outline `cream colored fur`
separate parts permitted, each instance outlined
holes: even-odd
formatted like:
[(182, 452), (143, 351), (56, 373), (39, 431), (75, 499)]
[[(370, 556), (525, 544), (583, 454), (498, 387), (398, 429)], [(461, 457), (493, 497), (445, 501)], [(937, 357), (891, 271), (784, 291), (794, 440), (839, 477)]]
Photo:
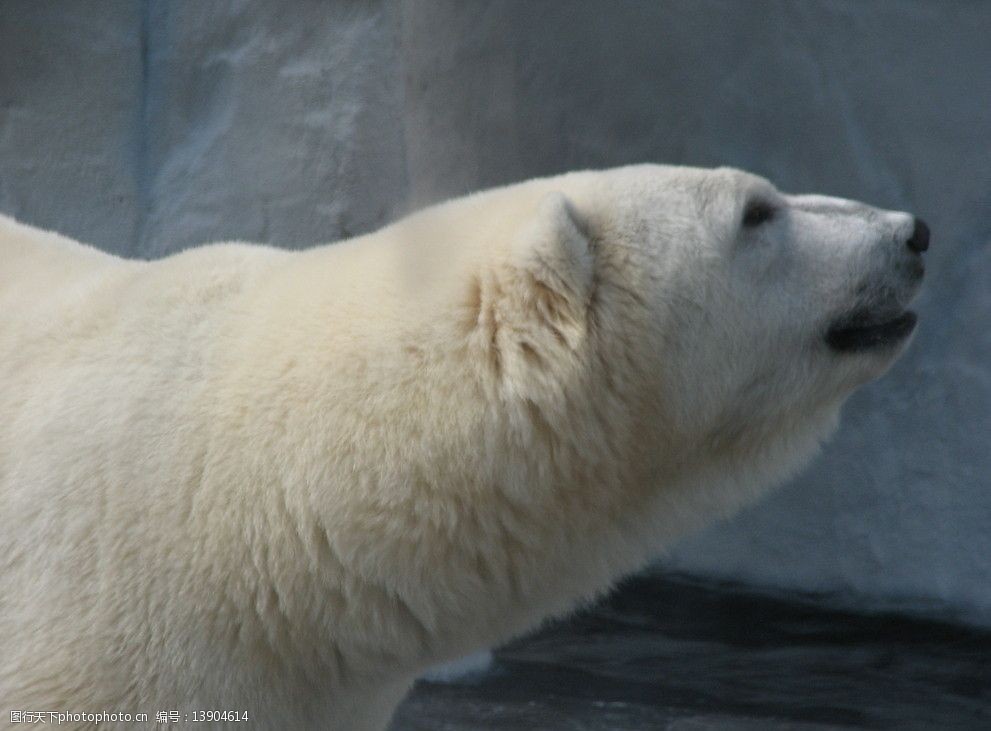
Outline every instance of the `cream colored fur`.
[[(850, 303), (862, 272), (884, 271), (887, 241), (904, 233), (910, 217), (865, 209), (814, 215), (814, 198), (784, 197), (765, 181), (736, 171), (642, 166), (532, 181), (444, 204), (365, 237), (296, 253), (243, 244), (208, 245), (153, 262), (124, 261), (50, 233), (0, 218), (0, 707), (36, 711), (96, 712), (219, 709), (247, 710), (252, 721), (232, 728), (381, 730), (414, 677), (431, 665), (504, 641), (599, 594), (694, 527), (732, 511), (801, 465), (834, 425), (840, 404), (855, 386), (882, 372), (898, 352), (837, 357), (820, 343), (825, 322)], [(739, 227), (740, 208), (755, 190), (781, 204), (783, 221), (749, 245)]]

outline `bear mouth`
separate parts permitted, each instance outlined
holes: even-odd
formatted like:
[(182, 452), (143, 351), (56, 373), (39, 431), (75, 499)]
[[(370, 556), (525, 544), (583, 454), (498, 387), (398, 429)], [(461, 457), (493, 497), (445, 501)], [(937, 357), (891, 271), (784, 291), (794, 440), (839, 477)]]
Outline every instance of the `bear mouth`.
[(835, 351), (849, 353), (887, 348), (902, 342), (914, 331), (918, 316), (912, 311), (905, 311), (892, 318), (880, 318), (864, 311), (860, 311), (836, 321), (828, 330), (825, 337), (828, 345)]

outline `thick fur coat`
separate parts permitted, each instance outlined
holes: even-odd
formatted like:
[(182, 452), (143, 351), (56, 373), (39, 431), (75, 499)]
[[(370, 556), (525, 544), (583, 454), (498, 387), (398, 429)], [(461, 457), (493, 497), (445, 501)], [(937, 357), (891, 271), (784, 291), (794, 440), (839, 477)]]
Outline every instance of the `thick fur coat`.
[(731, 512), (802, 465), (835, 425), (841, 402), (856, 386), (882, 373), (904, 346), (907, 331), (863, 347), (838, 347), (829, 335), (879, 327), (901, 313), (918, 286), (912, 217), (829, 198), (783, 195), (762, 179), (737, 171), (640, 166), (529, 181), (434, 207), (368, 236), (295, 253), (237, 242), (205, 246), (152, 262), (122, 260), (59, 236), (0, 217), (0, 696), (6, 708), (76, 712), (223, 709), (247, 710), (253, 729), (381, 730), (413, 679), (429, 666), (508, 639), (604, 591), (696, 526)]

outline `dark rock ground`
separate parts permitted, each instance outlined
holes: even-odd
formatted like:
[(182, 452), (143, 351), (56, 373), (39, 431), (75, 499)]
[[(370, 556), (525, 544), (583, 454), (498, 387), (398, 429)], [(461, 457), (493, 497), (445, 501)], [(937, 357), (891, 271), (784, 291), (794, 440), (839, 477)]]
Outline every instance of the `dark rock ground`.
[(653, 576), (634, 579), (597, 606), (496, 651), (494, 663), (488, 670), (452, 683), (419, 682), (397, 714), (392, 731), (639, 731), (643, 729), (742, 731), (836, 729), (991, 729), (991, 633), (946, 623), (891, 614), (863, 615), (827, 608), (805, 600), (754, 594), (735, 588)]

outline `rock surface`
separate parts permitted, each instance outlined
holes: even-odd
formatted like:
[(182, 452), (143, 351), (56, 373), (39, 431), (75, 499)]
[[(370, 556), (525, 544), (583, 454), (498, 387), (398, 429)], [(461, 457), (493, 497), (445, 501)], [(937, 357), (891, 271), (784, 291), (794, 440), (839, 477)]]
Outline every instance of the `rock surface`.
[(491, 668), (448, 683), (421, 680), (398, 711), (390, 731), (644, 731), (851, 731), (858, 729), (969, 731), (991, 728), (991, 679), (987, 672), (991, 633), (937, 622), (882, 615), (866, 616), (824, 609), (815, 604), (675, 578), (645, 577), (629, 582), (601, 605), (498, 650)]
[(991, 169), (991, 7), (981, 3), (933, 3), (922, 0), (829, 0), (755, 5), (731, 0), (673, 0), (663, 3), (369, 2), (281, 4), (266, 2), (32, 1), (0, 3), (0, 211), (128, 256), (157, 257), (201, 242), (237, 238), (301, 247), (373, 229), (415, 204), (537, 175), (642, 161), (743, 167), (768, 176), (788, 191), (819, 191), (918, 212), (935, 232), (916, 342), (884, 380), (862, 390), (849, 404), (839, 436), (811, 468), (771, 499), (679, 546), (661, 565), (689, 573), (836, 595), (853, 604), (915, 608), (991, 625)]

